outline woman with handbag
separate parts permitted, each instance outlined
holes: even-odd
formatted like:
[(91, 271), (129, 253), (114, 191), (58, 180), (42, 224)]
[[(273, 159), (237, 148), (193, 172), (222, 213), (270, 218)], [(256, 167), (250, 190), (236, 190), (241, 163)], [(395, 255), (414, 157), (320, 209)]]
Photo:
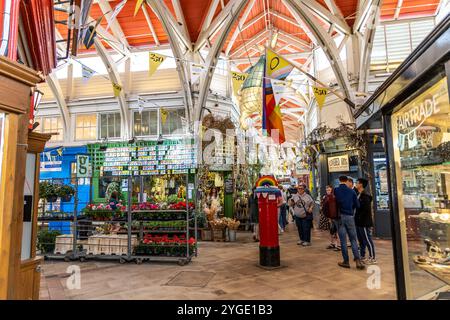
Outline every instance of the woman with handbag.
[(290, 205), (293, 209), (294, 213), (294, 217), (299, 234), (300, 241), (298, 241), (297, 245), (307, 246), (311, 246), (311, 232), (313, 217), (313, 211), (315, 203), (312, 197), (305, 192), (306, 187), (303, 184), (297, 187), (298, 193), (293, 195), (290, 200)]

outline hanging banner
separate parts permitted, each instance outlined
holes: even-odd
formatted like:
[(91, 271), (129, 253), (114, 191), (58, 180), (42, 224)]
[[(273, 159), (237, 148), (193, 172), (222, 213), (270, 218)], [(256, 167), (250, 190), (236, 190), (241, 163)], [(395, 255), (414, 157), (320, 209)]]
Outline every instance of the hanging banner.
[(233, 89), (233, 93), (237, 98), (240, 89), (241, 89), (243, 84), (247, 78), (249, 74), (247, 73), (231, 72), (232, 85)]
[(312, 86), (314, 87), (312, 87), (315, 98), (319, 107), (321, 110), (325, 102), (326, 97), (328, 93), (328, 89), (327, 88)]
[(377, 144), (376, 143), (378, 139), (378, 135), (374, 135), (373, 138), (373, 144)]
[(90, 79), (96, 72), (88, 67), (84, 65), (82, 65), (82, 83), (85, 84), (90, 80)]
[(119, 97), (120, 94), (122, 90), (122, 88), (119, 84), (113, 83), (113, 87), (114, 95), (115, 97)]
[(134, 14), (135, 17), (137, 13), (141, 7), (144, 1), (145, 0), (137, 0), (136, 3)]
[(290, 87), (289, 84), (284, 81), (280, 81), (275, 79), (270, 79), (272, 84), (273, 92), (276, 104), (278, 105), (280, 102), (281, 98), (288, 99), (290, 98), (296, 100), (295, 95), (296, 97), (296, 92), (294, 88)]
[(109, 29), (110, 25), (114, 20), (123, 8), (128, 0), (124, 0), (121, 2), (115, 7), (113, 12), (110, 17), (107, 21), (107, 25), (106, 30), (107, 32)]
[(145, 102), (142, 98), (140, 98), (139, 96), (138, 101), (138, 110), (139, 114), (142, 114), (143, 108), (144, 110)]
[(263, 105), (262, 128), (266, 130), (269, 135), (272, 136), (272, 130), (278, 130), (278, 143), (282, 144), (285, 140), (284, 128), (282, 118), (281, 110), (278, 104), (276, 104), (272, 86), (270, 80), (272, 79), (285, 80), (292, 70), (293, 70), (294, 66), (271, 50), (267, 48), (266, 52), (265, 77), (263, 84)]
[(164, 61), (166, 57), (166, 56), (158, 54), (153, 52), (149, 52), (149, 76), (152, 76), (154, 73), (158, 68)]
[[(94, 39), (96, 35), (96, 30), (97, 28), (100, 24), (103, 18), (103, 16), (100, 16), (96, 21), (95, 25), (93, 27), (91, 26), (88, 27), (86, 33), (86, 37), (84, 38), (84, 42), (83, 42), (86, 48), (89, 49), (94, 43)], [(87, 38), (88, 34), (90, 36)]]
[(166, 109), (162, 108), (160, 109), (161, 117), (162, 124), (165, 124), (168, 116), (168, 111)]
[(191, 84), (195, 84), (200, 78), (201, 74), (207, 69), (204, 66), (190, 62), (191, 80)]

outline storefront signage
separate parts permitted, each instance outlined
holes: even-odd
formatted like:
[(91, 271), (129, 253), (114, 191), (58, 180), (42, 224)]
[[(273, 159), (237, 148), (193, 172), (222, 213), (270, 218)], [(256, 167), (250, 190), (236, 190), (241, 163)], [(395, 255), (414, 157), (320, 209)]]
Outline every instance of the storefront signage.
[(102, 150), (98, 149), (94, 151), (97, 155), (92, 154), (96, 158), (101, 158), (103, 161), (97, 163), (101, 168), (101, 175), (123, 176), (132, 175), (154, 175), (167, 174), (186, 173), (193, 172), (196, 167), (196, 155), (194, 141), (174, 140), (168, 140), (163, 144), (157, 144), (153, 141), (145, 142), (138, 145), (107, 145), (105, 149), (102, 145)]
[(77, 177), (81, 178), (85, 178), (89, 176), (89, 156), (83, 155), (77, 155), (77, 164), (76, 169), (77, 173)]
[(62, 170), (62, 161), (42, 161), (40, 164), (40, 172), (61, 172)]
[(329, 172), (346, 172), (350, 171), (349, 164), (349, 158), (348, 154), (343, 155), (328, 157), (328, 168)]

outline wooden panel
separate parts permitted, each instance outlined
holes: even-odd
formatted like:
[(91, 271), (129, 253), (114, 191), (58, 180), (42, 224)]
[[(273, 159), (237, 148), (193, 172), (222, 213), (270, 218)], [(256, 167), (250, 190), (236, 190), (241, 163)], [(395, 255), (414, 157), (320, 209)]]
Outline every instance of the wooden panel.
[(0, 74), (0, 109), (11, 112), (21, 113), (25, 113), (27, 109), (27, 104), (29, 103), (30, 93), (30, 87), (27, 86), (5, 77)]
[(40, 272), (37, 270), (43, 258), (39, 258), (35, 258), (25, 261), (21, 264), (20, 271), (16, 293), (15, 299), (26, 300), (39, 300), (40, 276)]

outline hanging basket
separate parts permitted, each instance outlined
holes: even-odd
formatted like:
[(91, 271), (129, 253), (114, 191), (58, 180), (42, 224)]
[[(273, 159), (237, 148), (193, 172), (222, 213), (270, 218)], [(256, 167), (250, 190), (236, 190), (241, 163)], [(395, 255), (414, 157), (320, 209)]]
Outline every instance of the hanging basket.
[(72, 199), (72, 195), (67, 195), (62, 197), (61, 196), (61, 201), (64, 202), (70, 202)]
[(58, 197), (56, 196), (49, 196), (46, 198), (47, 202), (56, 202)]

